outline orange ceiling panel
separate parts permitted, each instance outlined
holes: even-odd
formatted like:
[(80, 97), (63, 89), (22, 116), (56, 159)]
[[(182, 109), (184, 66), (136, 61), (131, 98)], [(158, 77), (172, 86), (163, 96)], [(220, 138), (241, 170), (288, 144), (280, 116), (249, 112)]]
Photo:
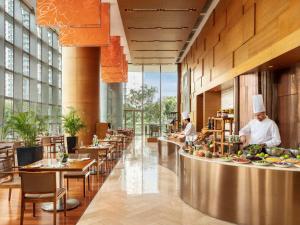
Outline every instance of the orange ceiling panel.
[(109, 67), (113, 67), (120, 66), (123, 60), (122, 57), (123, 51), (123, 47), (121, 47), (120, 40), (120, 36), (111, 36), (109, 45), (101, 48), (101, 65), (104, 66)]
[(109, 45), (110, 41), (110, 7), (109, 3), (101, 3), (101, 27), (61, 27), (59, 30), (59, 40), (61, 45), (64, 46), (88, 47), (97, 46)]
[(77, 27), (86, 26), (100, 26), (100, 9), (101, 5), (100, 0), (37, 0), (37, 24), (43, 26), (57, 27), (66, 26), (73, 26)]
[(126, 60), (126, 57), (123, 53), (122, 55), (122, 61), (120, 65), (121, 66), (109, 67), (102, 66), (101, 69), (102, 80), (107, 83), (128, 82), (128, 64)]

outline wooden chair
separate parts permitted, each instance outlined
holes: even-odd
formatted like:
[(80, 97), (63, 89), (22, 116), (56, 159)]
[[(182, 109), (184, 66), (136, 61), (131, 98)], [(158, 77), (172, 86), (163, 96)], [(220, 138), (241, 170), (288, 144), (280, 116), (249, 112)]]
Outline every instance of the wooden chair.
[[(55, 143), (52, 142), (51, 137), (42, 137), (41, 140), (41, 144), (43, 147), (44, 152), (48, 153), (47, 154), (47, 157), (49, 152), (50, 154), (50, 159), (51, 157), (51, 153), (55, 152), (55, 148)], [(54, 149), (52, 152), (51, 150), (53, 149)], [(50, 148), (50, 151), (49, 150)]]
[(11, 198), (12, 189), (21, 188), (21, 181), (19, 176), (14, 176), (15, 173), (19, 173), (17, 171), (13, 171), (14, 168), (12, 159), (9, 156), (8, 158), (0, 160), (0, 189), (7, 189), (9, 190), (9, 194), (8, 199), (10, 202)]
[[(78, 172), (68, 172), (64, 173), (64, 178), (68, 179), (67, 180), (67, 190), (69, 190), (69, 179), (82, 179), (83, 181), (83, 192), (84, 198), (86, 195), (86, 180), (88, 183), (88, 190), (90, 190), (90, 171), (88, 168), (86, 171)], [(69, 154), (69, 159), (74, 160), (78, 160), (86, 158), (89, 158), (89, 154)]]
[(20, 172), (21, 178), (21, 217), (20, 224), (23, 225), (25, 206), (27, 202), (33, 203), (33, 217), (35, 217), (35, 207), (36, 203), (47, 202), (53, 202), (53, 208), (54, 206), (53, 215), (53, 224), (56, 225), (56, 217), (57, 211), (56, 209), (58, 200), (63, 198), (64, 204), (64, 214), (66, 217), (66, 190), (63, 188), (57, 188), (56, 183), (56, 172)]
[[(93, 165), (96, 165), (97, 171), (97, 178), (98, 178), (100, 174), (100, 170), (99, 169), (101, 165), (102, 165), (104, 161), (103, 158), (100, 157), (97, 150), (90, 149), (86, 148), (80, 148), (76, 149), (76, 151), (78, 154), (88, 154), (90, 158), (90, 159), (94, 159), (97, 162)], [(107, 169), (107, 165), (105, 163), (105, 169)]]

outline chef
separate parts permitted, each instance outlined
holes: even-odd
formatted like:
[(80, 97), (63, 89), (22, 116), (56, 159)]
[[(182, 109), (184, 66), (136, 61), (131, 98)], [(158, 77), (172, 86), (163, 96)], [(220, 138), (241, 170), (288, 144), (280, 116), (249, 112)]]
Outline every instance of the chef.
[(250, 144), (261, 144), (262, 146), (271, 147), (278, 146), (281, 142), (280, 134), (279, 131), (278, 127), (275, 122), (267, 117), (262, 95), (254, 95), (253, 98), (253, 111), (255, 115), (255, 119), (251, 120), (246, 126), (241, 129), (239, 133), (240, 139), (245, 145), (246, 141), (246, 136), (250, 137)]
[(190, 122), (190, 118), (188, 113), (187, 112), (183, 112), (182, 115), (183, 123), (185, 126), (185, 130), (180, 133), (181, 137), (193, 136), (197, 135), (194, 125)]

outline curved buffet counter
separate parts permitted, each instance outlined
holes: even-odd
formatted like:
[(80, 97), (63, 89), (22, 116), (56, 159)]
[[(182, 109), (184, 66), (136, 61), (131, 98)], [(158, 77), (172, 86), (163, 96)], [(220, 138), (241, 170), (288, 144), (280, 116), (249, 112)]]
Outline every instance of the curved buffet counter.
[(223, 220), (239, 224), (277, 225), (287, 225), (300, 224), (300, 169), (295, 167), (289, 168), (280, 168), (272, 166), (262, 167), (249, 164), (238, 164), (231, 162), (222, 162), (215, 159), (202, 158), (185, 153), (181, 148), (182, 143), (164, 138), (160, 138), (158, 142), (159, 156), (159, 163), (177, 173), (179, 186), (179, 194), (183, 201), (202, 212), (210, 216)]

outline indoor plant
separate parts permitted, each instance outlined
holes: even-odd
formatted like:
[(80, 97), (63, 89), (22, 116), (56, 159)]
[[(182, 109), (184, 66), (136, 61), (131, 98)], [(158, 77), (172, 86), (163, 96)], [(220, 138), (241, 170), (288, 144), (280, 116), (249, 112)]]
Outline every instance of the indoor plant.
[(10, 130), (14, 132), (21, 138), (24, 143), (24, 147), (20, 147), (16, 149), (17, 151), (18, 165), (21, 166), (27, 165), (42, 159), (43, 157), (43, 150), (42, 146), (37, 145), (36, 140), (38, 135), (46, 130), (47, 130), (47, 123), (48, 119), (47, 116), (40, 116), (36, 114), (36, 113), (32, 111), (22, 112), (10, 115), (5, 124), (5, 128)]
[(81, 129), (85, 127), (85, 125), (81, 118), (78, 114), (76, 110), (70, 106), (69, 111), (66, 115), (63, 115), (62, 118), (63, 128), (66, 133), (70, 135), (71, 136), (67, 137), (67, 143), (68, 153), (74, 153), (74, 149), (76, 146), (78, 141), (78, 137), (76, 135)]

